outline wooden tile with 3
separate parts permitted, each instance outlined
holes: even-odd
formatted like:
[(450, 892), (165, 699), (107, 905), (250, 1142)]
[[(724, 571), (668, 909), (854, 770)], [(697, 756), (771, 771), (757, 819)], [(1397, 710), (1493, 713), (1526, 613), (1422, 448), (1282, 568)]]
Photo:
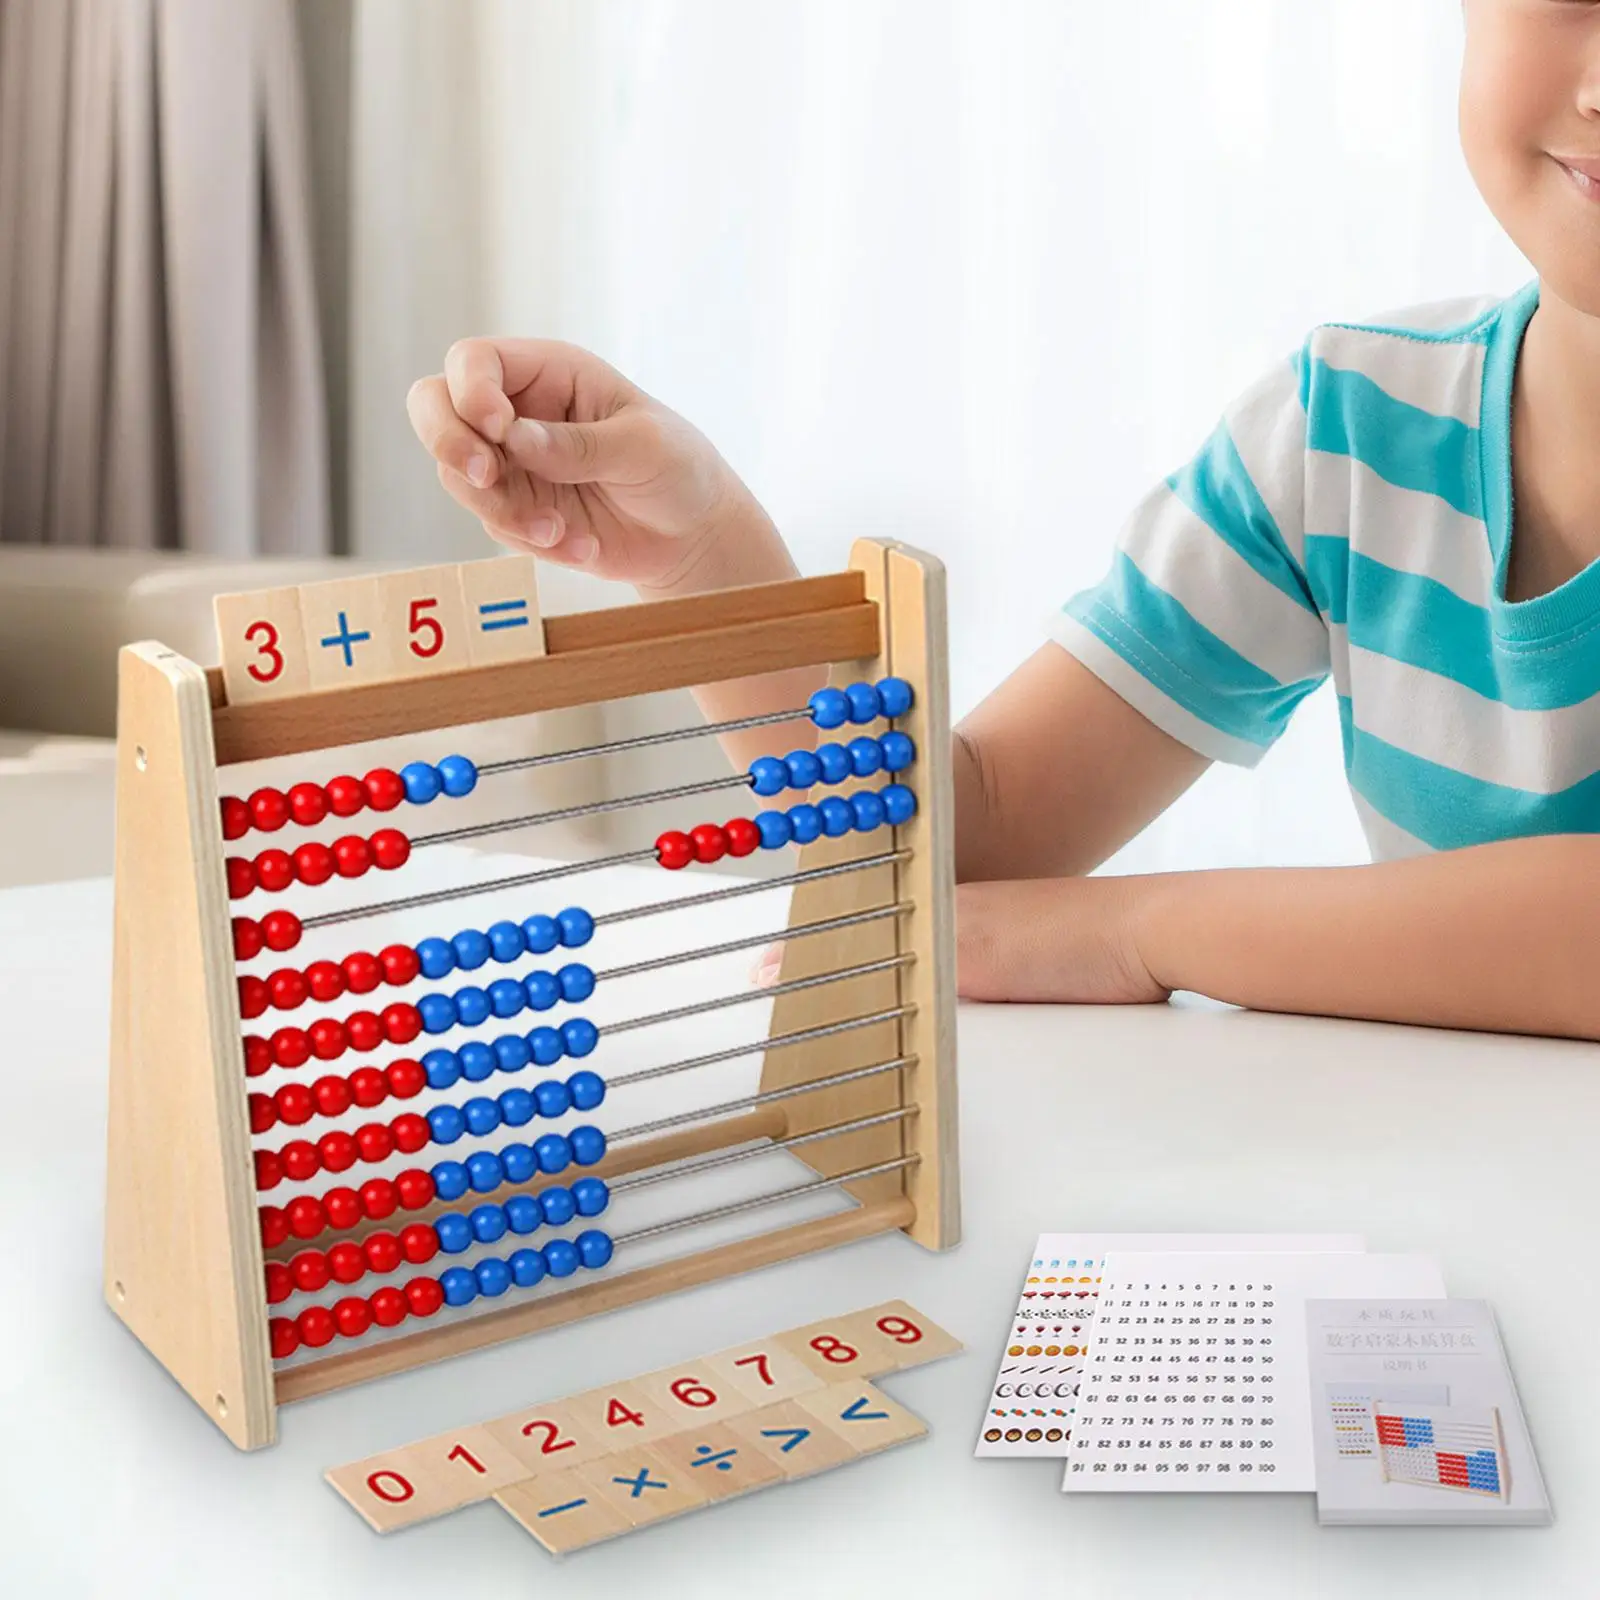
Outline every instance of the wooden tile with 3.
[(539, 605), (536, 558), (514, 555), (467, 562), (458, 567), (468, 628), (470, 658), (473, 665), (529, 659), (545, 655), (544, 628)]
[(217, 595), (213, 603), (223, 675), (229, 703), (235, 705), (305, 693), (310, 685), (298, 589), (288, 587)]

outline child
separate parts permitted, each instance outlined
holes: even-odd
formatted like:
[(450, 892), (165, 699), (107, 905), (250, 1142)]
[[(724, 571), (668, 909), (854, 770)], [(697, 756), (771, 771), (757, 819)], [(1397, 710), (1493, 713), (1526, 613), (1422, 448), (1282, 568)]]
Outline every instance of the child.
[[(1511, 299), (1433, 306), (1365, 326), (1327, 325), (1237, 401), (1195, 459), (1134, 511), (1105, 581), (1067, 604), (1054, 633), (957, 730), (955, 752), (960, 988), (973, 999), (1154, 1002), (1181, 988), (1260, 1008), (1600, 1039), (1600, 562), (1600, 5), (1584, 0), (1467, 0), (1460, 124), (1467, 160), (1485, 200), (1540, 276)], [(592, 355), (550, 342), (467, 340), (410, 393), (410, 414), (448, 489), (500, 539), (664, 596), (792, 576), (795, 568), (770, 518), (701, 435)], [(1083, 877), (1169, 805), (1214, 760), (1253, 764), (1281, 732), (1296, 703), (1331, 672), (1340, 697), (1347, 771), (1376, 862), (1366, 867)], [(802, 703), (815, 681), (804, 673), (710, 688), (701, 700), (715, 719)]]

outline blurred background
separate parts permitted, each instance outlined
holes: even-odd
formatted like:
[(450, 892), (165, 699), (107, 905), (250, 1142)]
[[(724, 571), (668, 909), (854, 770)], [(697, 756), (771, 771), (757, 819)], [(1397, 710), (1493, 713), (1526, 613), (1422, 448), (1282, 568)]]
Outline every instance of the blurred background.
[[(485, 536), (445, 498), (405, 419), (404, 392), (458, 336), (482, 331), (563, 337), (594, 348), (709, 433), (768, 505), (808, 573), (838, 568), (858, 534), (896, 536), (936, 551), (950, 567), (955, 710), (965, 711), (1036, 645), (1055, 606), (1099, 575), (1132, 502), (1196, 448), (1228, 398), (1320, 321), (1356, 318), (1421, 300), (1513, 288), (1531, 275), (1472, 191), (1455, 139), (1459, 8), (1428, 0), (632, 0), (0, 0), (0, 730), (0, 882), (108, 870), (114, 647), (151, 634), (208, 662), (212, 593), (336, 573), (352, 563), (419, 564), (486, 554)], [(1124, 868), (1357, 860), (1365, 854), (1344, 786), (1334, 705), (1323, 691), (1255, 774), (1215, 771), (1115, 863)], [(547, 610), (618, 603), (600, 584), (550, 571)]]

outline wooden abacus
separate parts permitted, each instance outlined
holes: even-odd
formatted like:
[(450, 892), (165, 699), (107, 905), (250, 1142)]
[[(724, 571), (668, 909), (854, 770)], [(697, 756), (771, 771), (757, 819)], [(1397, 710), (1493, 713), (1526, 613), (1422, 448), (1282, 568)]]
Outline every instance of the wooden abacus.
[[(249, 1449), (274, 1441), (277, 1405), (877, 1233), (900, 1229), (929, 1249), (958, 1241), (951, 812), (943, 570), (935, 560), (899, 544), (859, 541), (843, 574), (548, 619), (544, 656), (230, 705), (223, 678), (152, 642), (121, 652), (105, 1291), (111, 1307), (235, 1445)], [(264, 1008), (268, 985), (234, 969), (261, 948), (263, 927), (302, 929), (294, 915), (230, 921), (229, 900), (256, 882), (248, 863), (226, 861), (218, 767), (796, 668), (828, 665), (833, 685), (852, 683), (851, 721), (889, 704), (893, 723), (876, 748), (910, 752), (912, 791), (900, 783), (664, 839), (608, 861), (712, 859), (795, 838), (800, 858), (782, 879), (727, 882), (678, 908), (793, 885), (783, 954), (756, 1094), (639, 1129), (580, 1128), (502, 1151), (337, 1191), (257, 1210), (256, 1187), (277, 1184), (289, 1154), (251, 1149), (285, 1099), (247, 1093), (247, 1076), (303, 1063), (304, 1030), (242, 1041), (247, 1012)], [(773, 1148), (790, 1149), (815, 1173), (792, 1190), (610, 1236), (598, 1230), (429, 1276), (278, 1319), (268, 1306), (344, 1262), (356, 1278), (395, 1272), (402, 1250), (380, 1221), (402, 1205), (404, 1260), (420, 1264), (468, 1225), (448, 1204), (470, 1169), (474, 1202), (495, 1227), (593, 1214), (615, 1186), (675, 1176)], [(636, 1242), (825, 1187), (849, 1196), (851, 1208), (640, 1266), (602, 1269)], [(340, 1050), (413, 1038), (429, 1005), (468, 1020), (464, 990), (322, 1023)], [(360, 1144), (361, 1160), (379, 1160), (431, 1141), (435, 1119), (411, 1116)], [(356, 1158), (357, 1139), (333, 1132), (295, 1157), (337, 1172)], [(367, 1074), (379, 1097), (419, 1093), (421, 1066), (405, 1060)], [(606, 1092), (606, 1081), (585, 1070), (545, 1096), (572, 1108)], [(392, 867), (410, 848), (392, 829), (350, 848)], [(587, 1055), (597, 1030), (577, 1019), (539, 1033)], [(373, 967), (361, 985), (322, 961), (325, 997), (379, 983), (374, 957), (348, 957)], [(597, 975), (582, 966), (525, 976), (536, 982), (591, 991)], [(359, 1071), (327, 1091), (329, 1117), (363, 1100)], [(801, 709), (704, 728), (711, 734), (835, 713)], [(399, 948), (387, 982), (418, 982), (421, 946)], [(441, 1307), (500, 1297), (510, 1303), (413, 1327)], [(310, 969), (284, 977), (273, 1004), (304, 1003)], [(497, 884), (523, 887), (605, 862), (521, 874)], [(554, 1173), (587, 1153), (586, 1188), (557, 1184)], [(335, 922), (405, 906), (396, 901), (304, 921)], [(450, 1141), (461, 1133), (461, 1109), (438, 1104)], [(297, 1121), (311, 1116), (311, 1094), (291, 1087)], [(681, 948), (658, 966), (724, 952)], [(510, 1058), (506, 1072), (530, 1059), (510, 1037)], [(350, 1347), (306, 1355), (339, 1334)], [(611, 747), (533, 757), (560, 761)], [(697, 1068), (693, 1059), (637, 1077)]]

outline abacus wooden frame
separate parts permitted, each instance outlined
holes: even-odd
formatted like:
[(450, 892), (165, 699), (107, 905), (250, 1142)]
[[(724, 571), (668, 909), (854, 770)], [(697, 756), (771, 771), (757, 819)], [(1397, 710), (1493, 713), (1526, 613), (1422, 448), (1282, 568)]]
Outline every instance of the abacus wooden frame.
[[(844, 574), (546, 619), (546, 655), (534, 660), (230, 706), (221, 679), (155, 642), (125, 647), (119, 665), (114, 951), (104, 1282), (109, 1305), (236, 1446), (249, 1449), (274, 1442), (277, 1405), (876, 1233), (900, 1229), (930, 1249), (950, 1248), (959, 1238), (954, 1018), (953, 860), (944, 573), (938, 560), (899, 543), (858, 540)], [(765, 1053), (761, 1088), (789, 1087), (876, 1061), (906, 1057), (906, 1067), (616, 1149), (595, 1171), (614, 1175), (756, 1140), (807, 1132), (895, 1107), (915, 1107), (913, 1116), (801, 1146), (806, 1163), (826, 1177), (914, 1154), (916, 1163), (851, 1185), (855, 1208), (630, 1271), (618, 1270), (552, 1294), (273, 1371), (268, 1330), (219, 813), (217, 766), (809, 665), (830, 665), (836, 682), (895, 674), (913, 683), (916, 704), (900, 723), (916, 741), (917, 816), (894, 832), (897, 862), (801, 885), (791, 898), (790, 925), (904, 900), (910, 912), (786, 945), (783, 979), (898, 954), (915, 958), (894, 970), (778, 997), (770, 1026), (773, 1036), (877, 1009), (909, 1008), (903, 1017)], [(799, 868), (883, 852), (882, 834), (816, 842), (800, 851)]]

